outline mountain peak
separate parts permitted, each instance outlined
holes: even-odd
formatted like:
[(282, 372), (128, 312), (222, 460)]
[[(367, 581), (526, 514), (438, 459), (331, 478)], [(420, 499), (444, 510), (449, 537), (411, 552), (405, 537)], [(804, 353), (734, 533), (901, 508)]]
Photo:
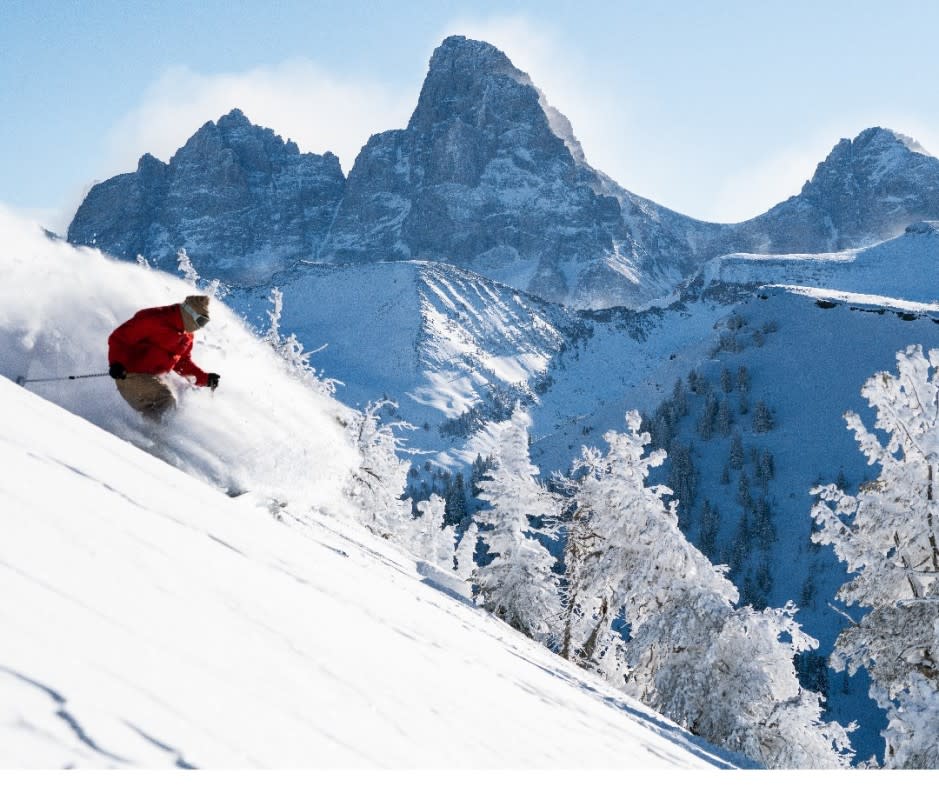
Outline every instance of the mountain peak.
[(928, 156), (930, 155), (921, 144), (912, 138), (888, 128), (876, 126), (864, 130), (851, 142), (856, 151), (868, 148), (893, 148), (900, 146), (912, 152)]
[(530, 83), (529, 77), (516, 68), (506, 54), (488, 42), (468, 38), (461, 35), (454, 35), (446, 38), (435, 50), (430, 60), (429, 73), (458, 71), (468, 73), (501, 73), (524, 79), (523, 82)]
[(216, 124), (219, 127), (225, 127), (229, 128), (240, 127), (253, 127), (251, 122), (241, 109), (237, 108), (233, 108), (226, 114), (219, 118)]
[(585, 163), (583, 151), (569, 120), (559, 111), (548, 103), (546, 96), (534, 83), (528, 74), (516, 67), (504, 52), (488, 42), (468, 38), (460, 34), (446, 37), (433, 53), (417, 105), (408, 126), (412, 130), (458, 120), (475, 127), (495, 118), (534, 121), (545, 124), (552, 134), (562, 141), (576, 162)]

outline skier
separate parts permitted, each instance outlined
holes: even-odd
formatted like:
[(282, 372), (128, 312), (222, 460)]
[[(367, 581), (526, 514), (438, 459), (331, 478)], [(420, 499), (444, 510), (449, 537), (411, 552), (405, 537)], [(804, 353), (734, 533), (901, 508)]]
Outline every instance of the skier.
[(160, 420), (166, 412), (176, 408), (176, 397), (171, 385), (163, 376), (172, 371), (195, 380), (195, 385), (215, 389), (218, 385), (220, 377), (217, 373), (207, 373), (194, 364), (190, 356), (193, 345), (193, 332), (205, 326), (209, 321), (209, 297), (193, 295), (185, 298), (182, 303), (140, 310), (130, 319), (114, 330), (109, 337), (109, 375), (114, 378), (119, 393), (134, 409), (151, 419)]

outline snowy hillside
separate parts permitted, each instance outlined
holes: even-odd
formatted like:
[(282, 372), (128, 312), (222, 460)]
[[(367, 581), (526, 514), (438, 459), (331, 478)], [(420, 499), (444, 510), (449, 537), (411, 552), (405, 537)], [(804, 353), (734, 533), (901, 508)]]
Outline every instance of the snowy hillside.
[[(402, 554), (366, 533), (318, 514), (276, 522), (251, 494), (234, 500), (41, 399), (1, 379), (4, 514), (2, 604), (4, 645), (0, 739), (3, 767), (549, 767), (728, 766), (727, 762), (664, 720), (629, 701), (485, 614), (435, 588)], [(502, 723), (490, 724), (495, 707)]]
[(326, 374), (342, 380), (338, 395), (346, 402), (359, 407), (386, 394), (401, 402), (404, 416), (419, 425), (429, 420), (435, 427), (444, 420), (456, 418), (497, 390), (511, 397), (531, 397), (556, 355), (587, 329), (576, 313), (533, 297), (460, 268), (430, 262), (399, 262), (343, 266), (304, 264), (273, 276), (270, 282), (254, 288), (233, 288), (226, 301), (262, 331), (268, 323), (271, 289), (277, 287), (285, 297), (281, 325), (316, 352), (314, 364)]
[(4, 525), (0, 532), (0, 612), (3, 646), (0, 661), (0, 767), (578, 767), (731, 766), (728, 758), (469, 604), (453, 580), (368, 533), (352, 520), (342, 488), (357, 460), (339, 421), (347, 409), (302, 384), (217, 301), (210, 326), (200, 333), (193, 359), (223, 375), (219, 391), (186, 393), (172, 424), (156, 429), (123, 410), (109, 378), (16, 386), (11, 379), (101, 371), (110, 327), (144, 302), (172, 302), (189, 288), (178, 280), (57, 243), (3, 214), (0, 390)]
[(902, 235), (868, 247), (828, 254), (774, 255), (733, 254), (716, 259), (704, 270), (708, 280), (756, 285), (765, 284), (796, 284), (846, 292), (890, 297), (910, 302), (935, 303), (939, 300), (939, 222), (925, 221), (908, 226)]

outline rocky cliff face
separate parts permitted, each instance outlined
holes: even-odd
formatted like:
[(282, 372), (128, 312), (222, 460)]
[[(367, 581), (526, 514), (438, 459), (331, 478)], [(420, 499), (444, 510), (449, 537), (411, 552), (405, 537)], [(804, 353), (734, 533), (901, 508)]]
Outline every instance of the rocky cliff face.
[(237, 108), (214, 123), (206, 123), (166, 164), (147, 154), (141, 158), (136, 172), (115, 177), (93, 187), (79, 209), (68, 231), (69, 242), (95, 246), (115, 256), (132, 259), (141, 253), (157, 266), (174, 269), (177, 249), (185, 247), (193, 261), (207, 272), (246, 270), (316, 252), (320, 246), (344, 190), (345, 180), (337, 158), (331, 152), (324, 155), (301, 154), (294, 142), (285, 142), (270, 130), (252, 125)]
[[(590, 168), (568, 120), (550, 106), (528, 76), (516, 68), (502, 52), (485, 43), (451, 36), (435, 51), (416, 108), (406, 129), (374, 135), (363, 149), (351, 170), (343, 203), (325, 247), (330, 258), (341, 261), (363, 261), (384, 258), (410, 258), (449, 261), (551, 300), (582, 306), (602, 306), (629, 302), (658, 290), (647, 285), (660, 251), (654, 238), (669, 239), (669, 231), (625, 199), (627, 194)], [(651, 228), (648, 240), (638, 241), (624, 218), (624, 204)], [(681, 254), (686, 262), (690, 254), (686, 246)]]
[(729, 227), (726, 250), (769, 253), (808, 253), (831, 252), (867, 245), (898, 235), (910, 224), (926, 219), (939, 218), (939, 160), (929, 155), (914, 140), (884, 128), (872, 128), (864, 131), (853, 140), (842, 139), (822, 163), (800, 193), (753, 220)]

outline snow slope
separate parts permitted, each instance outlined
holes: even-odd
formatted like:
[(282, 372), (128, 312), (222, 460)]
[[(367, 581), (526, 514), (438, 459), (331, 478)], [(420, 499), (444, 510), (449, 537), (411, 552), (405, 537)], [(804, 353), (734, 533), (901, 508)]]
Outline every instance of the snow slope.
[[(222, 367), (230, 394), (187, 396), (170, 429), (147, 429), (111, 402), (109, 380), (65, 383), (76, 395), (50, 390), (58, 384), (28, 384), (61, 402), (57, 405), (8, 379), (13, 371), (84, 370), (100, 365), (100, 337), (134, 295), (171, 300), (181, 288), (172, 279), (50, 242), (1, 215), (6, 247), (0, 269), (9, 292), (0, 305), (2, 352), (0, 387), (0, 495), (4, 514), (0, 550), (0, 767), (703, 767), (726, 767), (737, 763), (470, 605), (448, 577), (412, 560), (355, 524), (343, 502), (340, 477), (356, 460), (334, 421), (342, 406), (298, 383), (217, 303), (197, 359)], [(277, 429), (275, 456), (231, 454), (236, 444), (262, 442)], [(158, 436), (159, 459), (108, 430), (144, 445)], [(232, 499), (223, 491), (234, 476), (248, 492)]]
[(936, 303), (939, 299), (939, 221), (925, 221), (908, 226), (902, 235), (865, 248), (825, 254), (775, 255), (733, 254), (716, 259), (707, 266), (706, 272), (709, 280), (749, 284), (795, 284), (825, 288), (858, 294), (872, 294), (923, 303)]

